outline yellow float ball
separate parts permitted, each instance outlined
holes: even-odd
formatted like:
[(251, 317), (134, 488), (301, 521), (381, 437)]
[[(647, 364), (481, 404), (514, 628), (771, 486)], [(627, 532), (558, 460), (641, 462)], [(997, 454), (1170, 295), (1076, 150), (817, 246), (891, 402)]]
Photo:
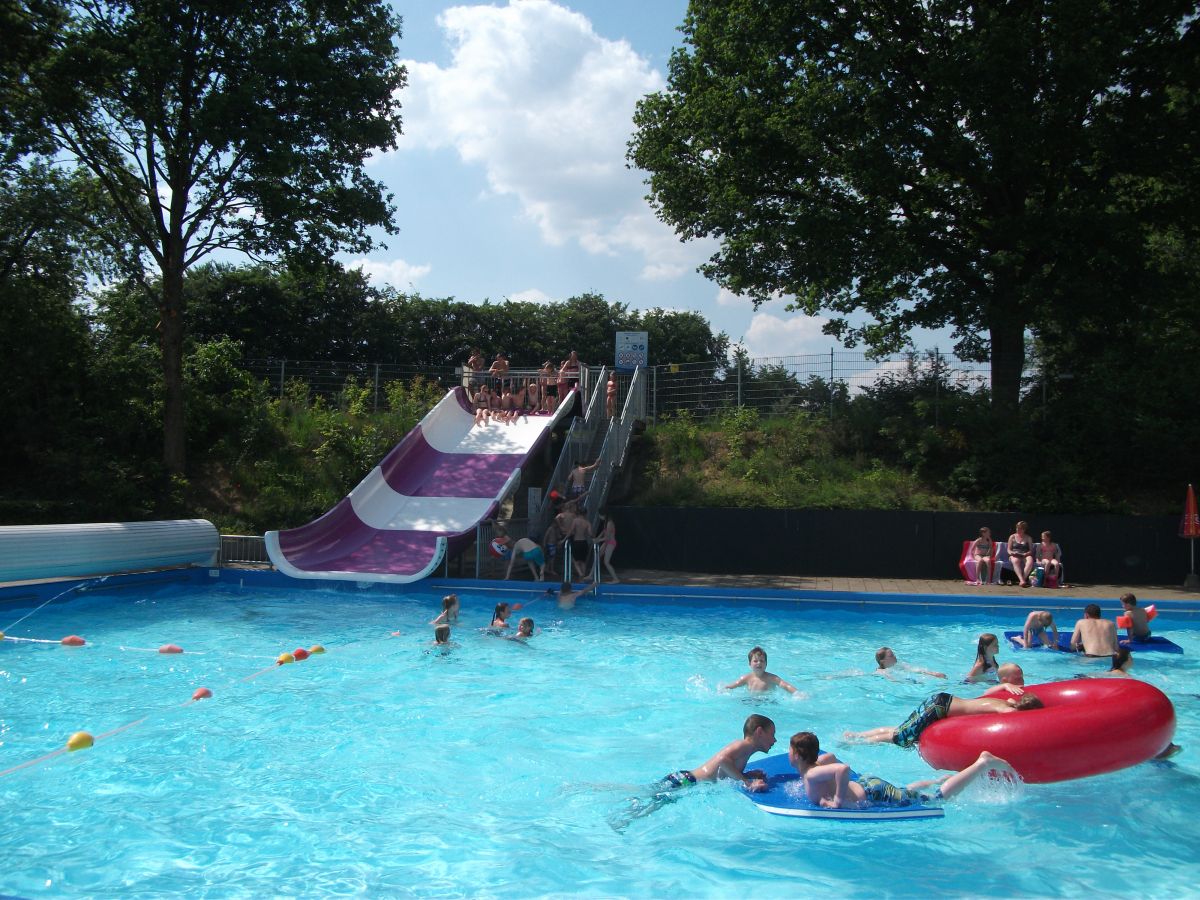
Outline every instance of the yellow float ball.
[(66, 746), (67, 750), (71, 752), (92, 747), (94, 743), (94, 739), (92, 735), (85, 731), (80, 731), (71, 735), (67, 742)]
[(284, 652), (277, 659), (277, 665), (281, 665), (293, 663), (295, 660), (292, 654), (288, 652)]
[(314, 644), (309, 650), (309, 655), (321, 654), (325, 653), (326, 649), (320, 644)]

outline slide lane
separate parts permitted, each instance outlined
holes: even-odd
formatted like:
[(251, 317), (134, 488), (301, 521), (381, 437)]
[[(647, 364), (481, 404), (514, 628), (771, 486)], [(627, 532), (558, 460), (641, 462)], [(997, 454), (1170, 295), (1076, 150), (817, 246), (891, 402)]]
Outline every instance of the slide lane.
[(568, 397), (554, 415), (530, 416), (511, 424), (494, 423), (476, 427), (467, 393), (462, 387), (452, 389), (408, 435), (347, 496), (321, 517), (296, 529), (266, 532), (267, 554), (278, 569), (291, 577), (403, 583), (422, 579), (434, 571), (447, 554), (472, 540), (479, 521), (493, 516), (500, 501), (519, 481), (521, 470), (548, 437), (556, 423), (574, 407), (574, 397)]

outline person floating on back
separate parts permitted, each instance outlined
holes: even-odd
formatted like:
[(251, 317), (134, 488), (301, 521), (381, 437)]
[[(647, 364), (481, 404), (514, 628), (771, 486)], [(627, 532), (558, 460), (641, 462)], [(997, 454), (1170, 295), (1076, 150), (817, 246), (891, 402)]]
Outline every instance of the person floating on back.
[(753, 647), (748, 654), (748, 660), (751, 670), (730, 684), (721, 686), (720, 690), (730, 690), (745, 686), (750, 693), (765, 693), (779, 687), (792, 694), (796, 694), (797, 690), (793, 685), (774, 674), (766, 671), (767, 661), (767, 653), (760, 647)]
[(945, 673), (937, 672), (899, 661), (892, 649), (888, 647), (881, 647), (876, 651), (875, 656), (877, 667), (875, 674), (890, 678), (896, 672), (905, 672), (921, 674), (931, 677), (943, 679), (947, 677)]
[(968, 699), (955, 697), (943, 692), (931, 696), (912, 712), (901, 725), (894, 727), (879, 727), (860, 732), (845, 731), (844, 738), (849, 741), (869, 743), (891, 743), (907, 748), (916, 744), (922, 732), (935, 722), (944, 718), (987, 713), (1012, 713), (1026, 710), (1043, 708), (1043, 702), (1033, 693), (1023, 693), (1019, 698), (991, 696)]

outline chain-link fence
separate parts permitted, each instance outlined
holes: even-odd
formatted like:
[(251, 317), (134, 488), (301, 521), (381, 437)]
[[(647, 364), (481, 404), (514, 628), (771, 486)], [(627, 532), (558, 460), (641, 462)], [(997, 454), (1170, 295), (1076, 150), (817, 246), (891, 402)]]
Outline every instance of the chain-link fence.
[[(749, 407), (770, 415), (796, 409), (833, 414), (859, 392), (874, 388), (889, 379), (910, 378), (927, 382), (936, 405), (938, 391), (947, 384), (973, 391), (990, 387), (990, 364), (964, 360), (935, 350), (872, 359), (862, 352), (835, 351), (819, 354), (739, 359), (729, 363), (709, 362), (654, 366), (644, 369), (647, 395), (646, 414), (651, 418), (683, 411), (702, 417), (730, 407)], [(464, 382), (461, 367), (416, 367), (397, 364), (283, 360), (245, 360), (242, 367), (268, 384), (273, 394), (281, 397), (294, 379), (307, 384), (310, 394), (335, 400), (350, 380), (371, 390), (375, 410), (387, 408), (386, 383), (393, 381), (412, 381), (418, 378), (447, 390)], [(512, 377), (536, 377), (536, 370), (513, 370)], [(621, 374), (622, 393), (628, 376)]]
[(649, 414), (655, 417), (686, 411), (701, 418), (730, 407), (750, 407), (766, 414), (780, 414), (797, 409), (834, 415), (838, 407), (846, 405), (858, 393), (894, 379), (906, 378), (927, 383), (936, 404), (938, 391), (946, 384), (971, 391), (990, 388), (990, 364), (968, 361), (935, 350), (873, 359), (862, 353), (845, 351), (791, 356), (738, 359), (727, 365), (708, 362), (653, 367), (649, 371)]

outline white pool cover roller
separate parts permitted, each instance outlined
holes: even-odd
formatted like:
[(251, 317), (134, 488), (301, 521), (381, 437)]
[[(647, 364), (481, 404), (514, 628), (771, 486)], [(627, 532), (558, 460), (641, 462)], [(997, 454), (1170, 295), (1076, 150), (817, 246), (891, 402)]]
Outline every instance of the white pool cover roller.
[(0, 527), (0, 582), (75, 576), (101, 575), (190, 565), (211, 566), (216, 564), (220, 539), (216, 527), (206, 519), (122, 523), (99, 523)]

